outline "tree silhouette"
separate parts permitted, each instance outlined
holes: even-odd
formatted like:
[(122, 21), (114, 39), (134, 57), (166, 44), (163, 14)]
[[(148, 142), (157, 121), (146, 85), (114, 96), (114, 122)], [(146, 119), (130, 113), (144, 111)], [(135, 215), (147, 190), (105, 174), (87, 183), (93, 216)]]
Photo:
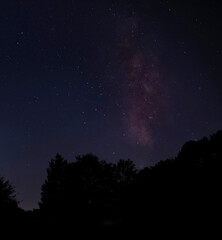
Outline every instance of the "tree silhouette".
[(0, 177), (0, 212), (4, 212), (6, 213), (14, 211), (18, 208), (18, 203), (16, 199), (15, 191), (11, 184), (10, 185), (9, 181), (5, 181), (4, 178)]
[(133, 182), (136, 175), (137, 170), (136, 169), (135, 164), (130, 160), (124, 160), (120, 159), (116, 165), (114, 165), (115, 170), (115, 174), (116, 180), (120, 183), (125, 184), (123, 183), (128, 184)]
[(72, 215), (73, 221), (80, 223), (87, 220), (90, 221), (90, 219), (96, 223), (103, 222), (107, 219), (117, 219), (122, 212), (120, 209), (127, 205), (126, 201), (129, 195), (130, 187), (133, 182), (136, 175), (136, 169), (134, 163), (130, 160), (125, 161), (121, 160), (116, 164), (107, 163), (98, 159), (98, 157), (92, 154), (88, 154), (76, 157), (76, 161), (69, 163), (58, 154), (57, 154), (55, 159), (52, 159), (49, 163), (49, 167), (47, 170), (47, 178), (45, 182), (42, 186), (41, 201), (39, 204), (41, 210), (49, 213), (54, 216), (58, 215), (57, 219), (64, 215), (68, 216)]
[(59, 207), (62, 195), (61, 191), (63, 191), (61, 184), (63, 181), (66, 165), (67, 167), (67, 161), (62, 158), (61, 155), (57, 154), (56, 157), (49, 162), (49, 167), (47, 170), (47, 178), (45, 182), (42, 186), (41, 198), (41, 202), (39, 203), (40, 209), (50, 211), (54, 210)]
[(40, 205), (40, 213), (46, 213), (53, 218), (49, 220), (55, 220), (53, 224), (57, 223), (69, 224), (70, 228), (75, 225), (77, 230), (81, 227), (91, 226), (96, 229), (107, 228), (116, 224), (121, 228), (127, 227), (127, 229), (138, 229), (145, 228), (154, 229), (158, 226), (166, 229), (172, 226), (183, 231), (187, 231), (210, 222), (206, 216), (212, 217), (217, 211), (220, 203), (219, 190), (221, 186), (220, 179), (222, 152), (222, 131), (218, 131), (209, 138), (203, 138), (198, 141), (189, 141), (184, 144), (176, 157), (159, 162), (154, 166), (145, 168), (138, 171), (132, 160), (120, 160), (115, 164), (102, 161), (96, 156), (92, 154), (81, 155), (76, 157), (76, 161), (69, 163), (58, 154), (49, 163), (46, 180), (42, 186), (41, 200)]

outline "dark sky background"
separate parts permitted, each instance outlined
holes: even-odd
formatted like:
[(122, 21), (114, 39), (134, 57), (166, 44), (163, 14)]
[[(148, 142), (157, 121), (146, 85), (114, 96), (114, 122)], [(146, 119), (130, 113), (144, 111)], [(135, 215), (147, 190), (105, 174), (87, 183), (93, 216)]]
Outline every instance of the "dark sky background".
[(45, 179), (49, 160), (59, 153), (70, 161), (74, 161), (76, 155), (92, 152), (108, 162), (116, 162), (120, 159), (132, 159), (138, 168), (153, 165), (159, 161), (176, 156), (182, 145), (189, 140), (199, 139), (222, 129), (222, 87), (221, 70), (222, 65), (221, 52), (222, 6), (221, 1), (151, 1), (139, 0), (135, 1), (57, 0), (20, 0), (12, 1), (0, 0), (0, 175), (11, 181), (16, 188), (17, 197), (24, 209), (37, 208), (40, 197), (40, 188)]

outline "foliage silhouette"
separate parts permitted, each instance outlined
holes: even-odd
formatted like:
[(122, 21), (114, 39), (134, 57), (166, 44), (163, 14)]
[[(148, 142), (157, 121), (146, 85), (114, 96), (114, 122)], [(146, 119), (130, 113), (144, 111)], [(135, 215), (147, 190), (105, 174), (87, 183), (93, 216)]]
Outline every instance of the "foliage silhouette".
[(63, 216), (72, 216), (73, 221), (77, 224), (90, 222), (94, 222), (94, 224), (104, 223), (108, 221), (116, 219), (118, 215), (118, 209), (120, 209), (120, 205), (124, 200), (123, 196), (127, 188), (133, 181), (136, 175), (135, 166), (132, 161), (128, 160), (127, 161), (121, 160), (116, 164), (107, 163), (104, 161), (100, 161), (97, 156), (90, 154), (76, 157), (76, 162), (69, 163), (57, 154), (55, 159), (51, 160), (47, 172), (47, 178), (45, 182), (42, 186), (41, 201), (39, 204), (40, 210), (51, 216), (53, 215), (53, 219), (59, 219)]
[(18, 202), (16, 199), (15, 189), (14, 188), (9, 181), (4, 180), (4, 178), (0, 176), (0, 229), (3, 236), (5, 231), (8, 235), (9, 232), (7, 232), (9, 228), (15, 227), (19, 220), (23, 222), (22, 214), (23, 212), (18, 206)]
[[(137, 170), (132, 160), (119, 160), (116, 164), (107, 162), (92, 154), (76, 156), (76, 162), (67, 162), (59, 153), (49, 163), (46, 179), (41, 188), (41, 199), (39, 205), (40, 209), (27, 212), (20, 211), (19, 217), (26, 226), (36, 232), (36, 226), (40, 226), (41, 230), (57, 236), (58, 233), (67, 234), (73, 234), (73, 230), (81, 232), (91, 233), (97, 231), (111, 234), (121, 230), (130, 235), (133, 229), (140, 232), (148, 228), (149, 233), (154, 232), (161, 228), (163, 232), (172, 230), (172, 226), (182, 232), (202, 232), (208, 229), (211, 223), (215, 219), (214, 215), (218, 214), (220, 203), (222, 144), (222, 131), (219, 131), (208, 138), (205, 137), (198, 141), (190, 141), (184, 144), (175, 158), (159, 162), (154, 166)], [(9, 182), (0, 177), (0, 210), (8, 213), (13, 209), (18, 209), (18, 203), (15, 198), (14, 189)]]
[(41, 202), (39, 204), (41, 209), (45, 209), (52, 210), (56, 208), (61, 200), (62, 195), (61, 191), (63, 191), (62, 187), (61, 189), (61, 184), (63, 181), (65, 174), (64, 174), (66, 170), (65, 169), (67, 165), (67, 161), (62, 158), (58, 153), (56, 157), (49, 162), (49, 167), (47, 170), (47, 179), (43, 185), (42, 186)]
[(13, 211), (18, 208), (18, 203), (16, 199), (15, 191), (11, 184), (10, 185), (9, 181), (5, 181), (4, 178), (0, 177), (0, 212), (6, 212)]

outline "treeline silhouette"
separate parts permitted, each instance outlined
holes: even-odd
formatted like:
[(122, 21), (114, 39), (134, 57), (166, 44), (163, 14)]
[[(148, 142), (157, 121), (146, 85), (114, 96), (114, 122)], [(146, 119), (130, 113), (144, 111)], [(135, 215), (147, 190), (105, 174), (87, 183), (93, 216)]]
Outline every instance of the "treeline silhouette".
[(10, 183), (0, 177), (0, 213), (5, 223), (10, 224), (14, 223), (18, 225), (22, 223), (23, 229), (29, 229), (36, 233), (41, 230), (53, 234), (84, 232), (86, 233), (101, 232), (112, 234), (120, 231), (130, 234), (133, 230), (149, 232), (178, 230), (182, 233), (189, 232), (194, 230), (199, 233), (203, 232), (213, 224), (216, 229), (216, 218), (220, 204), (222, 145), (222, 131), (219, 131), (208, 138), (204, 138), (198, 141), (190, 141), (184, 144), (181, 150), (175, 158), (161, 161), (154, 166), (138, 170), (132, 160), (120, 160), (115, 164), (102, 161), (96, 156), (92, 154), (77, 156), (75, 162), (68, 162), (59, 154), (49, 162), (46, 179), (41, 188), (41, 198), (39, 204), (39, 208), (32, 211), (25, 211), (19, 208), (15, 196), (14, 189)]

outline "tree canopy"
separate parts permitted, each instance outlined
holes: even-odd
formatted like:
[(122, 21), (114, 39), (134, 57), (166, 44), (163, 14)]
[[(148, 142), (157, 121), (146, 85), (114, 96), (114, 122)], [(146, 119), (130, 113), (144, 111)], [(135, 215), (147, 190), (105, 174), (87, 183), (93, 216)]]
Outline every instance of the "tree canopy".
[(13, 187), (10, 183), (9, 181), (4, 180), (4, 178), (2, 177), (0, 177), (0, 212), (2, 213), (6, 213), (14, 211), (18, 208), (18, 203), (16, 199), (15, 191)]
[[(170, 219), (175, 226), (182, 227), (181, 223), (183, 219), (189, 219), (189, 223), (194, 225), (198, 222), (204, 224), (207, 220), (206, 215), (211, 217), (215, 214), (220, 203), (219, 191), (221, 184), (222, 136), (222, 131), (219, 131), (208, 138), (204, 138), (198, 141), (190, 141), (184, 144), (176, 157), (159, 162), (154, 166), (148, 167), (138, 170), (132, 160), (125, 160), (121, 159), (116, 163), (108, 163), (104, 160), (100, 160), (96, 155), (90, 154), (76, 156), (75, 162), (69, 162), (58, 154), (49, 162), (46, 179), (41, 188), (41, 198), (39, 204), (40, 209), (31, 213), (22, 216), (26, 219), (38, 219), (38, 224), (49, 223), (59, 228), (69, 226), (71, 230), (73, 225), (78, 226), (93, 226), (96, 230), (97, 227), (114, 226), (126, 226), (130, 227), (153, 226), (157, 224), (166, 224)], [(1, 177), (0, 180), (0, 212), (10, 213), (19, 208), (14, 189), (10, 183)], [(25, 223), (28, 224), (29, 220)]]

